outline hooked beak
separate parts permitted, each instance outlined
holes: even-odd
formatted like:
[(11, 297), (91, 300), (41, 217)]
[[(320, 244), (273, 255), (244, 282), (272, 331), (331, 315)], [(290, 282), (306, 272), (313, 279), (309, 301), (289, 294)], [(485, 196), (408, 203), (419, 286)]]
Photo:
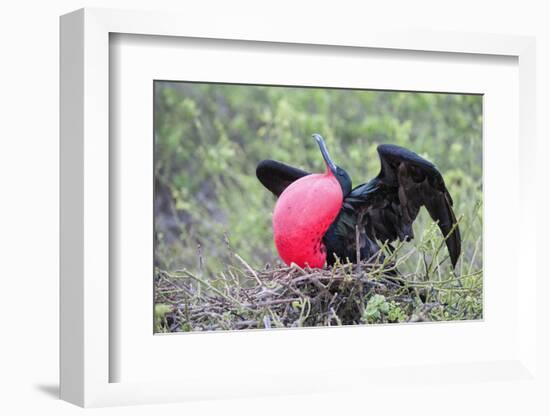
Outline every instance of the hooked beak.
[(325, 162), (328, 168), (335, 176), (337, 173), (337, 167), (331, 158), (329, 154), (323, 138), (322, 136), (316, 133), (312, 135), (317, 142)]

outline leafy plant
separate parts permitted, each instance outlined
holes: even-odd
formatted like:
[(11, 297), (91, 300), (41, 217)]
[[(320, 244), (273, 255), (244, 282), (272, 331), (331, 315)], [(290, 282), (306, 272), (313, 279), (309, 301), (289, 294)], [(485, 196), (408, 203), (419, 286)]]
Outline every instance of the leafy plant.
[(383, 295), (375, 294), (368, 300), (367, 305), (364, 311), (363, 316), (363, 322), (367, 323), (371, 323), (382, 322), (384, 317), (390, 312), (390, 303), (388, 303)]

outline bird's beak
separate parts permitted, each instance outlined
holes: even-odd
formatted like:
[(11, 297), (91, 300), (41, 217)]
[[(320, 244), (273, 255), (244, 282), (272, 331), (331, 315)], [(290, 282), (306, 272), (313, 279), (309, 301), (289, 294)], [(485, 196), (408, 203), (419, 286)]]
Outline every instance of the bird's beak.
[(328, 169), (335, 175), (337, 174), (337, 167), (331, 158), (329, 154), (323, 138), (322, 136), (316, 133), (312, 135), (315, 140), (316, 140), (318, 144), (323, 157)]

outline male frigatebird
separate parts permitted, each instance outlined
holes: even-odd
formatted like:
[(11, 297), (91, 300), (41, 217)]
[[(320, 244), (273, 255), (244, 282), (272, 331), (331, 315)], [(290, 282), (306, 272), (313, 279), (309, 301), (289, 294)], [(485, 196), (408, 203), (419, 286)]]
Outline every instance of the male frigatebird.
[(302, 267), (322, 268), (325, 264), (332, 265), (336, 260), (356, 262), (358, 253), (362, 261), (381, 257), (379, 242), (391, 244), (394, 240), (409, 241), (414, 237), (412, 226), (421, 206), (426, 207), (432, 219), (437, 222), (446, 242), (452, 264), (454, 268), (461, 252), (461, 237), (452, 208), (453, 202), (440, 173), (434, 165), (411, 151), (395, 145), (383, 144), (377, 147), (381, 163), (380, 173), (370, 181), (352, 189), (352, 182), (347, 172), (335, 164), (330, 157), (323, 138), (318, 134), (314, 134), (327, 167), (325, 174), (312, 174), (274, 160), (264, 160), (258, 164), (256, 174), (261, 183), (278, 198), (273, 215), (274, 240), (279, 255), (286, 264), (294, 263)]

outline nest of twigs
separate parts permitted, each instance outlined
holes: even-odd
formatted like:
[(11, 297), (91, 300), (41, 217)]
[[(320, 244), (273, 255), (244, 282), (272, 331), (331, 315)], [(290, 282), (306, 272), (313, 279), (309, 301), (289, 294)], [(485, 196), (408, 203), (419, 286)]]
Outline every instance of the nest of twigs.
[(165, 332), (254, 329), (344, 325), (433, 320), (439, 320), (446, 307), (442, 302), (446, 293), (476, 290), (462, 287), (460, 276), (434, 282), (421, 281), (417, 276), (400, 274), (393, 262), (368, 262), (339, 264), (327, 269), (302, 268), (295, 265), (255, 270), (236, 254), (241, 267), (231, 267), (225, 272), (214, 278), (197, 275), (185, 270), (170, 272), (157, 270), (155, 278), (156, 332)]

